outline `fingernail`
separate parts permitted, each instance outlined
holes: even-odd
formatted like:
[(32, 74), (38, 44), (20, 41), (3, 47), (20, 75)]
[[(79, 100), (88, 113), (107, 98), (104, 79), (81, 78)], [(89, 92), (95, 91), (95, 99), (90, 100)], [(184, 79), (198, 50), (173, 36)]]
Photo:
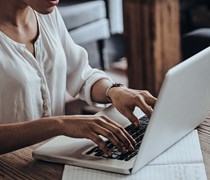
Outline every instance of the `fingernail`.
[(111, 155), (111, 152), (104, 152), (106, 153), (102, 156), (107, 157), (111, 157), (112, 153)]
[(124, 147), (122, 147), (122, 151), (126, 153), (127, 152), (129, 151)]
[(131, 145), (129, 148), (129, 151), (133, 151), (134, 149), (135, 148)]
[(107, 154), (109, 158), (110, 156), (111, 158), (112, 154), (109, 150)]
[(134, 124), (137, 128), (139, 125), (139, 123), (135, 122), (134, 123)]
[(132, 151), (134, 150), (134, 148), (132, 144), (127, 144), (126, 146), (127, 150)]

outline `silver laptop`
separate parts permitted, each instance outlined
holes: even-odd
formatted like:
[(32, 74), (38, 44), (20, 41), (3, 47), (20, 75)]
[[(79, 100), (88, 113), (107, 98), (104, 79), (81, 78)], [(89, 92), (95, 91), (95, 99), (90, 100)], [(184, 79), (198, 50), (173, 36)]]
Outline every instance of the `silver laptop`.
[[(104, 157), (100, 150), (92, 141), (85, 139), (76, 139), (63, 136), (59, 136), (55, 138), (33, 151), (33, 155), (35, 158), (53, 162), (62, 163), (84, 167), (102, 170), (124, 174), (131, 174), (137, 172), (156, 157), (166, 150), (198, 126), (205, 119), (210, 108), (210, 47), (172, 68), (166, 74), (153, 113), (149, 121), (145, 121), (146, 131), (142, 133), (140, 138), (138, 150), (129, 157), (122, 158), (123, 155), (115, 150), (116, 154), (113, 158), (108, 158)], [(98, 114), (104, 114), (116, 121), (124, 126), (129, 125), (129, 121), (117, 111), (114, 107), (110, 106)], [(143, 113), (140, 109), (136, 108), (134, 114), (140, 118), (140, 122), (146, 119)], [(111, 144), (107, 141), (107, 145), (114, 149)], [(130, 127), (125, 130), (130, 131)]]

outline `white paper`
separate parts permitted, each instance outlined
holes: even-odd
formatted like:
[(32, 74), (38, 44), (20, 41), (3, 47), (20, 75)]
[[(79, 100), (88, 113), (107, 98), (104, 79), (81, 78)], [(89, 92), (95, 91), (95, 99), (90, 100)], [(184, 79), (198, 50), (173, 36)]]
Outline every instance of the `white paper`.
[(200, 146), (199, 139), (198, 135), (197, 130), (194, 130), (179, 141), (174, 145), (159, 156), (152, 161), (149, 165), (159, 165), (178, 164), (183, 164), (198, 163), (202, 163), (203, 161), (202, 154)]
[(199, 142), (198, 135), (197, 131), (195, 130), (189, 134), (154, 160), (149, 164), (135, 174), (131, 175), (123, 175), (102, 171), (66, 165), (63, 174), (62, 180), (119, 180), (117, 179), (124, 180), (170, 180), (207, 180), (206, 174)]
[(64, 171), (62, 180), (207, 180), (205, 172), (205, 169), (203, 164), (185, 164), (183, 165), (169, 165), (151, 166), (147, 166), (141, 170), (137, 173), (132, 175), (123, 175), (112, 173), (96, 170), (66, 165)]

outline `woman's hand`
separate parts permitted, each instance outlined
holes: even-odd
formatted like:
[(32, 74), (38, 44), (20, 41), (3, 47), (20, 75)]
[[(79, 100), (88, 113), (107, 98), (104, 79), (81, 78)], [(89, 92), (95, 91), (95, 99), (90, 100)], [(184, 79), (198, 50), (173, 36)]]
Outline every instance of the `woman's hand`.
[(111, 156), (110, 150), (100, 136), (101, 135), (105, 137), (111, 141), (121, 152), (133, 151), (136, 144), (135, 140), (131, 137), (123, 127), (116, 123), (111, 120), (105, 116), (100, 116), (92, 115), (88, 116), (80, 115), (72, 115), (70, 116), (59, 116), (47, 117), (39, 119), (32, 121), (17, 123), (6, 124), (0, 125), (0, 148), (0, 154), (6, 153), (21, 148), (37, 143), (56, 136), (61, 135), (65, 135), (70, 137), (79, 138), (86, 138), (91, 140), (95, 142), (106, 155)]
[(80, 115), (77, 115), (73, 116), (64, 116), (59, 117), (62, 123), (63, 134), (70, 137), (79, 138), (86, 138), (91, 140), (95, 142), (99, 147), (102, 150), (109, 156), (111, 156), (111, 153), (109, 149), (106, 144), (99, 135), (101, 135), (105, 137), (111, 141), (119, 150), (120, 151), (125, 153), (125, 152), (134, 150), (135, 141), (127, 132), (124, 128), (115, 122), (109, 119), (109, 118), (105, 116), (90, 115), (90, 116), (84, 115), (86, 116)]
[(126, 117), (133, 123), (137, 126), (140, 126), (138, 118), (133, 114), (133, 112), (136, 106), (140, 108), (148, 117), (150, 117), (153, 111), (153, 108), (157, 100), (156, 98), (151, 95), (148, 91), (142, 90), (137, 90), (131, 89), (124, 87), (113, 87), (109, 90), (108, 95), (111, 100), (113, 105), (117, 108), (120, 113), (121, 113)]

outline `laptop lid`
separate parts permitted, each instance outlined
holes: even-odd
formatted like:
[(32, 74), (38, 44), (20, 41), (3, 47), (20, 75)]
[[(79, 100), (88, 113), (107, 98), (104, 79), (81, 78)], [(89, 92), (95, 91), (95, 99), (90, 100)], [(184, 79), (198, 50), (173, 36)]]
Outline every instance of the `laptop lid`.
[(195, 128), (203, 121), (204, 121), (210, 108), (210, 47), (192, 57), (169, 70), (166, 74), (159, 94), (158, 99), (144, 137), (137, 157), (132, 171), (135, 173), (145, 165), (171, 146), (176, 142)]

